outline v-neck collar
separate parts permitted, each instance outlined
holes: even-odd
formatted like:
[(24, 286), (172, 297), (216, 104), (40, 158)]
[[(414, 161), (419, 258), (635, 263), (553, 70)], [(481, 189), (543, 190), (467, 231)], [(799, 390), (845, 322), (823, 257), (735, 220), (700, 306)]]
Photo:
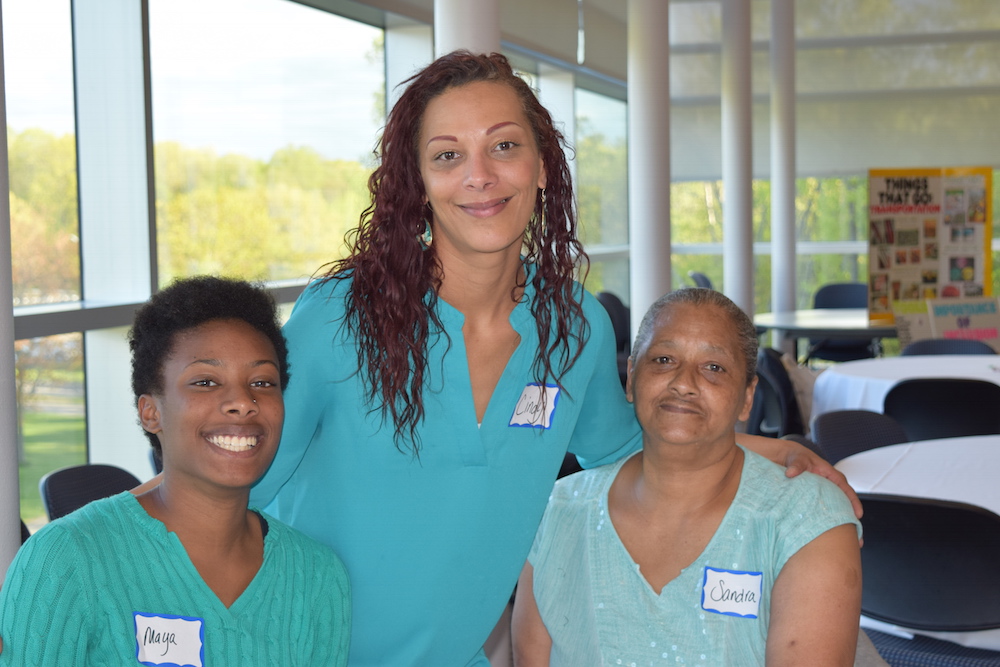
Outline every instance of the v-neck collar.
[(205, 597), (211, 600), (217, 614), (221, 616), (238, 617), (246, 606), (250, 605), (255, 597), (255, 589), (260, 586), (261, 573), (265, 568), (271, 552), (275, 532), (271, 525), (264, 538), (264, 552), (261, 565), (250, 582), (233, 603), (228, 608), (204, 580), (193, 563), (176, 533), (168, 530), (163, 522), (149, 515), (139, 502), (137, 497), (126, 491), (131, 500), (125, 503), (125, 508), (148, 533), (153, 540), (170, 545), (176, 553), (192, 581), (197, 581)]
[(636, 452), (617, 463), (616, 469), (608, 477), (600, 495), (600, 508), (606, 517), (614, 545), (633, 567), (635, 575), (640, 579), (643, 586), (651, 595), (659, 600), (664, 600), (669, 589), (675, 588), (691, 567), (695, 567), (704, 560), (706, 554), (711, 551), (715, 543), (728, 527), (734, 507), (741, 502), (744, 492), (744, 485), (746, 481), (747, 452), (741, 445), (737, 444), (743, 450), (744, 454), (737, 491), (712, 537), (698, 555), (672, 579), (663, 586), (660, 592), (656, 592), (622, 541), (613, 523), (609, 509), (609, 492), (623, 465), (630, 459), (640, 452)]

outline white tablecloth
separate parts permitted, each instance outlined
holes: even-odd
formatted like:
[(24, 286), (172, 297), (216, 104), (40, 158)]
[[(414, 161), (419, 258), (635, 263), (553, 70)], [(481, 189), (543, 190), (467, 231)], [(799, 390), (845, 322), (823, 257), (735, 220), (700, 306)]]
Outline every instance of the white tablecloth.
[[(842, 459), (834, 466), (843, 473), (856, 491), (915, 496), (975, 504), (1000, 514), (1000, 486), (996, 483), (1000, 470), (1000, 435), (989, 435), (905, 443), (866, 451)], [(1000, 629), (966, 633), (919, 633), (974, 647), (1000, 650)], [(907, 636), (914, 632), (862, 617), (862, 626)]]
[(1000, 356), (988, 355), (914, 355), (853, 361), (836, 364), (819, 374), (814, 385), (811, 418), (829, 411), (849, 409), (862, 409), (882, 413), (885, 396), (893, 386), (902, 380), (914, 378), (957, 378), (986, 380), (1000, 385)]

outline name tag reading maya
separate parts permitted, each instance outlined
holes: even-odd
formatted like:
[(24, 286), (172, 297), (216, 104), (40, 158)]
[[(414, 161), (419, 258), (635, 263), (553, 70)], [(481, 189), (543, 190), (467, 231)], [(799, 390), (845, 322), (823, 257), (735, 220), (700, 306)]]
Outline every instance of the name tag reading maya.
[(542, 385), (532, 382), (525, 387), (516, 405), (509, 423), (510, 427), (531, 427), (548, 429), (551, 425), (551, 420), (555, 410), (560, 391), (559, 387), (555, 385)]
[(702, 608), (707, 611), (720, 614), (748, 618), (757, 618), (762, 592), (762, 573), (734, 571), (706, 567), (702, 595)]
[(204, 667), (203, 634), (203, 620), (198, 618), (183, 617), (164, 614), (160, 615), (134, 612), (136, 635), (137, 659), (141, 664), (159, 667)]

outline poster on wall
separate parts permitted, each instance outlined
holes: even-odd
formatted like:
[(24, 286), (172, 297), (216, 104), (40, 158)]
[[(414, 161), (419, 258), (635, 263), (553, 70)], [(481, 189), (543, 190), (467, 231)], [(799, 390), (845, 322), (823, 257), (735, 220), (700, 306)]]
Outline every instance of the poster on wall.
[(941, 298), (910, 302), (894, 301), (894, 316), (901, 348), (916, 340), (932, 338), (979, 340), (986, 343), (1000, 353), (1000, 302), (996, 297)]
[(869, 171), (869, 318), (873, 323), (890, 324), (894, 322), (893, 311), (905, 312), (908, 304), (934, 299), (977, 297), (992, 294), (992, 265), (990, 247), (992, 236), (992, 169), (987, 167), (896, 169), (875, 169)]

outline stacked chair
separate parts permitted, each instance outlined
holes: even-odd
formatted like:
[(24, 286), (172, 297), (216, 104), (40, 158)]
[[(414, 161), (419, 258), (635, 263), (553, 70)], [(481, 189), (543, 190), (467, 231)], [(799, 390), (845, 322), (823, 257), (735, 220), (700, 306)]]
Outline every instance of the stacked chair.
[[(810, 339), (810, 345), (804, 361), (816, 359), (839, 362), (876, 357), (879, 343), (874, 339), (863, 338), (861, 339)], [(868, 308), (868, 291), (866, 283), (830, 283), (820, 287), (814, 296), (813, 308), (818, 309)]]
[(128, 471), (112, 465), (102, 464), (87, 464), (63, 468), (46, 474), (39, 482), (39, 491), (50, 521), (62, 517), (92, 501), (111, 496), (138, 486), (141, 482)]
[(910, 441), (979, 435), (1000, 434), (1000, 385), (981, 380), (938, 378), (904, 380), (893, 386), (885, 397), (883, 413), (900, 422)]
[(977, 340), (955, 339), (922, 339), (911, 342), (901, 350), (901, 356), (930, 355), (994, 355), (998, 353), (987, 343)]
[[(975, 505), (922, 498), (862, 493), (864, 546), (861, 550), (863, 577), (862, 613), (872, 619), (920, 632), (967, 632), (1000, 628), (1000, 516)], [(1000, 652), (968, 647), (918, 634), (909, 639), (868, 629), (867, 633), (881, 655), (892, 667), (929, 666), (956, 667), (995, 667), (1000, 664)]]
[(833, 464), (850, 455), (876, 448), (909, 441), (906, 432), (900, 424), (890, 416), (866, 410), (837, 410), (818, 415), (812, 422), (811, 435), (826, 460)]

